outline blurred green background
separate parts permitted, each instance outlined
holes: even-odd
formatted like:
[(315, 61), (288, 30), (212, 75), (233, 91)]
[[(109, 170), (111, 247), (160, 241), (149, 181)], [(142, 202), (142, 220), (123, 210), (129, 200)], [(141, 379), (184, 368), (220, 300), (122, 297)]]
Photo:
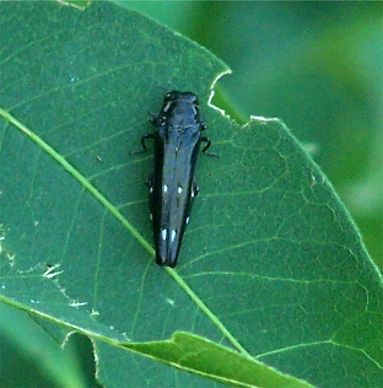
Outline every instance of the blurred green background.
[[(244, 123), (249, 115), (280, 117), (284, 121), (325, 172), (351, 213), (361, 231), (368, 250), (377, 264), (383, 269), (383, 3), (373, 2), (221, 2), (177, 1), (173, 2), (147, 1), (125, 2), (119, 4), (142, 12), (198, 42), (223, 59), (233, 69), (233, 74), (225, 77), (219, 82), (214, 103), (225, 109), (236, 120)], [(64, 352), (25, 314), (0, 304), (0, 387), (96, 387), (91, 343), (78, 335), (71, 338)]]

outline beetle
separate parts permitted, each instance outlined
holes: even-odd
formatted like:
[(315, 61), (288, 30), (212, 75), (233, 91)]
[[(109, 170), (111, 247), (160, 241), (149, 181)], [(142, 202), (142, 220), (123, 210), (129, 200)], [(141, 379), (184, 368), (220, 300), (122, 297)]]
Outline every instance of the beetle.
[(163, 103), (158, 115), (151, 114), (150, 121), (155, 127), (155, 132), (145, 135), (141, 138), (142, 148), (147, 149), (145, 141), (149, 139), (154, 140), (154, 168), (152, 177), (146, 181), (149, 188), (150, 217), (152, 223), (157, 265), (175, 267), (177, 262), (185, 228), (189, 221), (191, 208), (193, 200), (198, 194), (199, 190), (194, 178), (196, 164), (201, 145), (204, 142), (203, 153), (209, 148), (211, 143), (209, 139), (201, 134), (207, 127), (200, 117), (198, 97), (191, 92), (183, 92), (172, 90), (164, 96)]

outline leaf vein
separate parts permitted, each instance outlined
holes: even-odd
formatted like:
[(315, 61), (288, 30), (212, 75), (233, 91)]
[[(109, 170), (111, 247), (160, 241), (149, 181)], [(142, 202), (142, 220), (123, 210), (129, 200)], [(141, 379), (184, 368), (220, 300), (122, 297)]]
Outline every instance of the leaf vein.
[(292, 278), (276, 277), (251, 273), (242, 272), (220, 271), (208, 271), (204, 272), (196, 273), (189, 275), (182, 276), (186, 279), (197, 277), (210, 276), (230, 276), (249, 277), (252, 279), (265, 280), (270, 281), (289, 282), (307, 285), (319, 283), (323, 283), (344, 284), (356, 284), (356, 281), (346, 281), (334, 279), (300, 279)]

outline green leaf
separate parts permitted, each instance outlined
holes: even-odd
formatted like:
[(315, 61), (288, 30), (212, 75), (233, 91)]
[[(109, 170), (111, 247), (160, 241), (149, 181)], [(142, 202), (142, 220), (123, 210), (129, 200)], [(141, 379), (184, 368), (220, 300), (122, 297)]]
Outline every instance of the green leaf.
[[(202, 338), (178, 331), (171, 340), (154, 342), (123, 344), (124, 348), (116, 349), (111, 347), (100, 341), (95, 341), (95, 347), (98, 355), (103, 361), (98, 370), (98, 376), (106, 386), (122, 386), (126, 383), (127, 375), (124, 370), (129, 370), (129, 383), (133, 386), (141, 386), (144, 381), (150, 381), (150, 385), (157, 386), (199, 386), (204, 387), (208, 386), (225, 385), (248, 387), (260, 386), (265, 387), (311, 387), (311, 385), (293, 377), (284, 375), (260, 362), (240, 355), (233, 351)], [(161, 363), (174, 367), (177, 372), (173, 371)], [(193, 376), (180, 371), (190, 372), (197, 375)], [(205, 378), (216, 380), (216, 382), (211, 382)], [(127, 348), (134, 352), (126, 352)], [(141, 356), (146, 354), (147, 358)]]
[[(2, 30), (0, 65), (0, 220), (1, 224), (0, 300), (25, 310), (61, 327), (88, 335), (95, 343), (100, 381), (109, 386), (127, 384), (208, 386), (220, 381), (269, 386), (284, 373), (320, 386), (378, 385), (382, 377), (381, 324), (382, 280), (367, 254), (351, 219), (326, 179), (280, 121), (254, 118), (243, 128), (208, 105), (211, 85), (229, 69), (208, 51), (140, 15), (109, 3), (94, 3), (84, 11), (52, 3), (1, 3), (0, 22), (8, 28)], [(139, 149), (139, 136), (151, 130), (147, 111), (158, 111), (164, 93), (170, 89), (191, 90), (199, 95), (210, 135), (221, 160), (200, 156), (197, 176), (202, 191), (195, 204), (177, 269), (161, 268), (154, 264), (145, 182), (152, 168), (151, 154), (133, 156), (130, 152)], [(180, 352), (166, 341), (179, 331), (195, 333), (201, 340), (184, 333), (184, 354), (190, 360), (185, 367), (179, 360)], [(203, 343), (209, 349), (209, 362), (200, 362), (190, 349), (199, 350)], [(229, 377), (222, 368), (212, 366), (230, 352)], [(245, 356), (249, 360), (245, 372), (234, 366)], [(261, 361), (275, 369), (270, 369), (256, 362)], [(52, 330), (54, 338), (61, 332)]]
[(193, 371), (215, 378), (219, 381), (231, 384), (239, 384), (251, 386), (256, 385), (266, 387), (308, 387), (310, 385), (293, 378), (282, 375), (260, 363), (246, 357), (239, 357), (237, 353), (215, 344), (202, 338), (185, 333), (176, 333), (170, 341), (165, 341), (136, 344), (126, 344), (125, 346), (140, 353), (148, 355), (164, 362), (182, 369)]

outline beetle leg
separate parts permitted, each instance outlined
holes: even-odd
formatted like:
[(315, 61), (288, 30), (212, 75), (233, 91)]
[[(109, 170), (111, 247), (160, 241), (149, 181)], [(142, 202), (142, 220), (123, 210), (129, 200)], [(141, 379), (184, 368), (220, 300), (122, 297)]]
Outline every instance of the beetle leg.
[(199, 186), (195, 183), (193, 183), (192, 194), (191, 193), (192, 197), (193, 198), (194, 198), (199, 194), (200, 190)]
[(137, 155), (142, 153), (146, 151), (147, 149), (147, 147), (145, 141), (146, 140), (150, 139), (151, 140), (155, 138), (155, 134), (146, 134), (141, 137), (141, 144), (143, 149), (141, 150), (135, 151), (131, 151), (130, 150), (129, 155)]
[(202, 148), (202, 152), (209, 156), (216, 157), (214, 158), (219, 158), (219, 156), (218, 155), (214, 153), (206, 152), (209, 148), (211, 144), (211, 142), (209, 138), (205, 137), (201, 137), (201, 141), (206, 143), (206, 145)]
[(141, 143), (144, 150), (147, 150), (147, 147), (145, 141), (146, 140), (150, 139), (151, 140), (155, 138), (155, 134), (151, 134), (153, 133), (150, 134), (146, 134), (141, 137)]
[(150, 123), (155, 124), (153, 125), (158, 126), (158, 117), (155, 113), (151, 112), (149, 112), (149, 119)]
[(201, 141), (206, 143), (207, 144), (203, 147), (202, 152), (204, 152), (205, 153), (210, 146), (211, 145), (211, 141), (206, 137), (201, 137)]

